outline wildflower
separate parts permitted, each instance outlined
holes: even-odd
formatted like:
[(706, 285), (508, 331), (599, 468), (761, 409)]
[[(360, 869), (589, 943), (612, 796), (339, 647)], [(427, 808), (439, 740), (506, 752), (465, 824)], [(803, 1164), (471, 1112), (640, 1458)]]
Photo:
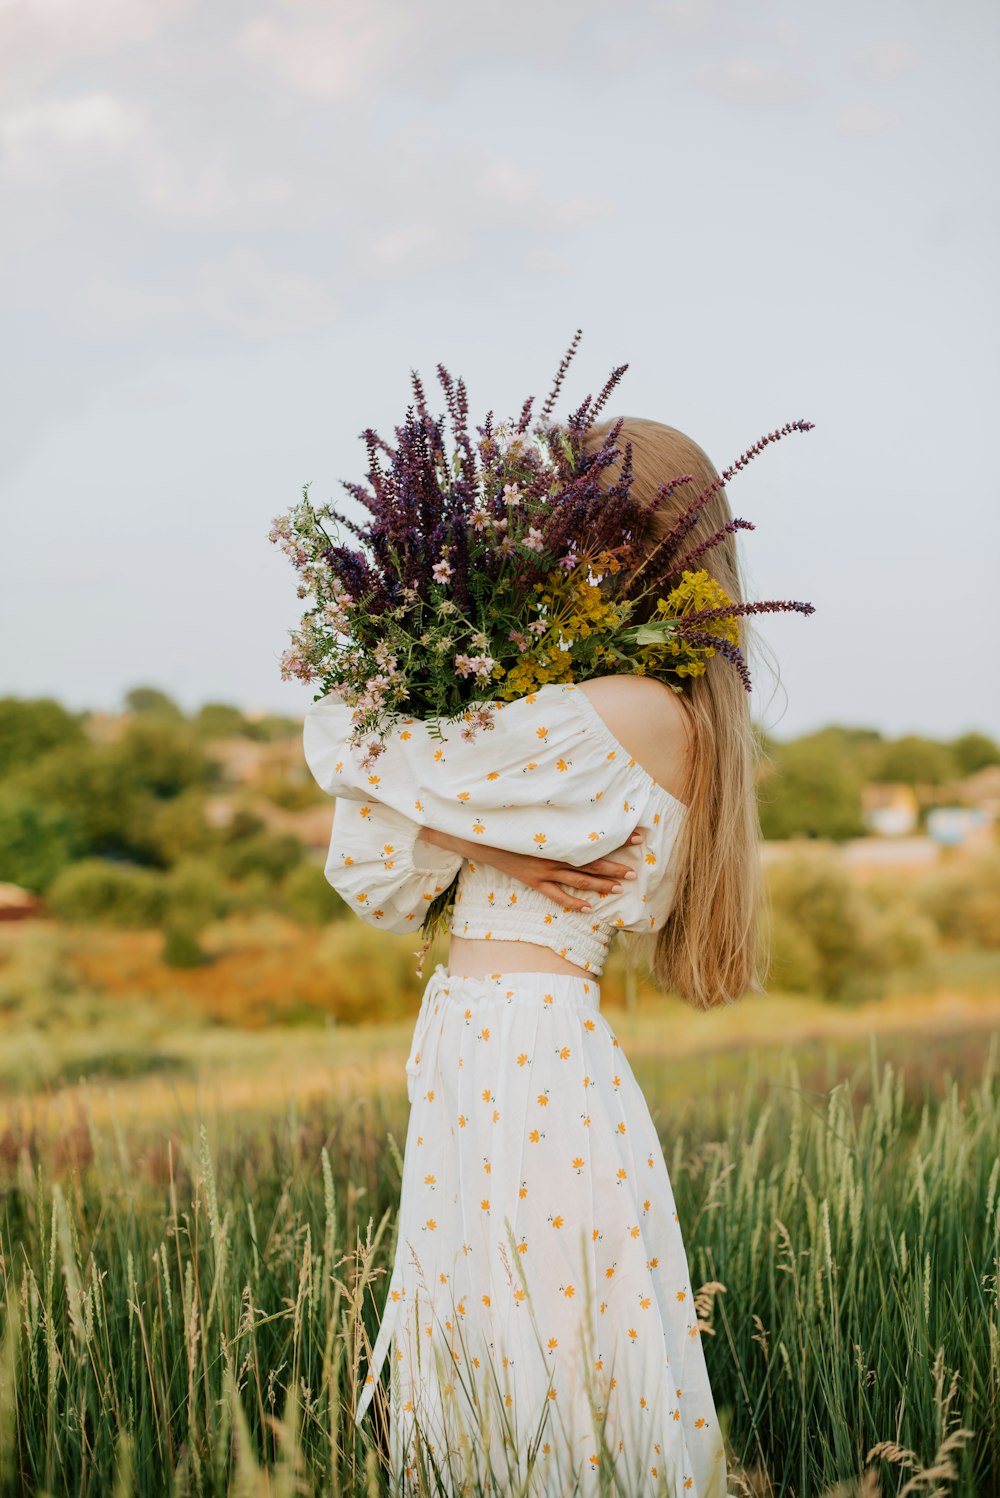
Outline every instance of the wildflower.
[(511, 506), (519, 506), (521, 502), (521, 492), (518, 483), (506, 484), (503, 489), (503, 498), (506, 503)]
[(445, 583), (453, 576), (453, 569), (446, 559), (443, 558), (436, 563), (432, 569), (432, 574), (435, 580), (440, 583)]
[(522, 540), (522, 544), (526, 549), (538, 552), (544, 551), (544, 540), (542, 532), (536, 526), (530, 526), (527, 537)]
[(466, 654), (457, 654), (454, 659), (455, 668), (462, 677), (473, 675), (479, 678), (488, 677), (496, 664), (493, 657), (487, 655), (473, 656)]

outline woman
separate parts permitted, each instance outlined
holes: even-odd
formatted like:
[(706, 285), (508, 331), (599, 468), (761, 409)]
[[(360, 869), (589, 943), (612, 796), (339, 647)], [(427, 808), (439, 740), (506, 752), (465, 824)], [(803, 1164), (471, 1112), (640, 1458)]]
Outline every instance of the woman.
[[(396, 1255), (380, 1329), (355, 1417), (362, 1420), (390, 1348), (390, 1447), (396, 1475), (415, 1491), (419, 1465), (449, 1492), (518, 1490), (546, 1494), (596, 1491), (612, 1472), (625, 1492), (726, 1498), (724, 1447), (707, 1375), (692, 1287), (667, 1168), (647, 1104), (599, 1004), (599, 975), (618, 930), (646, 938), (654, 981), (700, 1009), (734, 1001), (757, 983), (758, 830), (747, 695), (736, 672), (720, 657), (676, 694), (663, 681), (627, 675), (549, 686), (497, 708), (495, 727), (471, 743), (447, 725), (442, 740), (415, 718), (400, 725), (371, 769), (347, 743), (352, 710), (330, 693), (306, 711), (305, 754), (317, 782), (339, 801), (325, 874), (365, 921), (395, 931), (417, 930), (428, 903), (459, 874), (447, 968), (439, 964), (426, 987), (406, 1067), (410, 1100)], [(702, 449), (671, 426), (627, 417), (619, 444), (632, 443), (633, 490), (652, 509), (649, 546), (669, 530), (686, 499), (657, 497), (664, 480), (691, 472), (699, 489), (719, 477)], [(703, 563), (735, 602), (743, 597), (732, 534), (708, 552)], [(710, 534), (732, 518), (722, 486), (704, 509), (701, 534)], [(590, 431), (587, 450), (599, 449), (609, 422)]]

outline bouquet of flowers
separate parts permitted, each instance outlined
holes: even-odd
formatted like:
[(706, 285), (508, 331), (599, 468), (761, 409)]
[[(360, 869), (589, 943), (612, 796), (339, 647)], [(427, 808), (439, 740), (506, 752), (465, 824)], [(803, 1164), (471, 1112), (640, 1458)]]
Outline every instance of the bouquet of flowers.
[[(328, 505), (315, 507), (305, 486), (301, 502), (274, 520), (269, 538), (286, 552), (299, 574), (297, 594), (310, 603), (281, 660), (281, 677), (321, 683), (321, 696), (336, 689), (353, 710), (352, 742), (360, 746), (369, 733), (383, 738), (400, 714), (429, 720), (440, 736), (440, 720), (462, 720), (465, 738), (491, 725), (493, 704), (525, 695), (547, 682), (578, 682), (610, 672), (655, 675), (678, 691), (718, 653), (751, 685), (739, 644), (738, 615), (780, 610), (813, 613), (812, 604), (784, 600), (736, 604), (699, 562), (726, 534), (754, 526), (738, 518), (701, 540), (692, 535), (712, 494), (769, 443), (814, 424), (796, 420), (765, 436), (710, 485), (693, 495), (666, 536), (649, 549), (649, 510), (632, 492), (631, 444), (618, 445), (622, 422), (613, 423), (599, 449), (587, 455), (584, 441), (629, 366), (615, 367), (595, 400), (591, 395), (561, 424), (551, 417), (582, 333), (578, 330), (559, 366), (550, 394), (533, 422), (534, 396), (525, 400), (518, 418), (495, 422), (492, 410), (471, 435), (466, 385), (437, 365), (452, 435), (449, 451), (445, 417), (431, 416), (419, 374), (411, 372), (413, 400), (391, 446), (370, 428), (363, 433), (368, 459), (367, 484), (342, 483), (370, 516), (362, 524)], [(694, 482), (690, 473), (661, 484), (658, 499)], [(601, 474), (618, 463), (615, 480), (602, 486)], [(370, 758), (379, 752), (378, 737), (368, 745)], [(341, 528), (359, 544), (344, 543)]]

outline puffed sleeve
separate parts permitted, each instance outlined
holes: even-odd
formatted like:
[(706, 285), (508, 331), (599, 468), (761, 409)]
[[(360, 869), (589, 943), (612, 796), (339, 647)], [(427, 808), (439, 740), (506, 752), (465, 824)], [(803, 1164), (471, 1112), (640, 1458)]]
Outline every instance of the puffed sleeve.
[(384, 750), (365, 767), (368, 747), (378, 737), (351, 746), (352, 709), (333, 692), (312, 703), (305, 713), (304, 754), (315, 779), (330, 795), (351, 800), (376, 800), (413, 821), (468, 840), (520, 853), (545, 854), (578, 867), (621, 847), (644, 816), (654, 782), (612, 734), (585, 694), (573, 684), (551, 683), (520, 699), (494, 703), (494, 727), (477, 729), (473, 741), (462, 738), (463, 721), (440, 724), (441, 740), (431, 734), (431, 725), (417, 718), (398, 721), (386, 738)]
[(462, 857), (419, 840), (420, 826), (395, 810), (369, 799), (362, 802), (337, 796), (325, 876), (349, 906), (368, 924), (398, 933), (419, 928), (434, 897), (446, 889), (462, 866)]

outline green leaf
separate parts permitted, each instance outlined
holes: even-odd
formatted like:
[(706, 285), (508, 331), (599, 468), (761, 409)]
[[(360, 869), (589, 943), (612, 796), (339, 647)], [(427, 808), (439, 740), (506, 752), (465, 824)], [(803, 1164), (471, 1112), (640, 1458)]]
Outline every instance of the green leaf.
[(621, 637), (629, 640), (638, 645), (650, 645), (661, 644), (674, 635), (676, 628), (675, 622), (670, 620), (664, 620), (636, 626), (621, 632)]

